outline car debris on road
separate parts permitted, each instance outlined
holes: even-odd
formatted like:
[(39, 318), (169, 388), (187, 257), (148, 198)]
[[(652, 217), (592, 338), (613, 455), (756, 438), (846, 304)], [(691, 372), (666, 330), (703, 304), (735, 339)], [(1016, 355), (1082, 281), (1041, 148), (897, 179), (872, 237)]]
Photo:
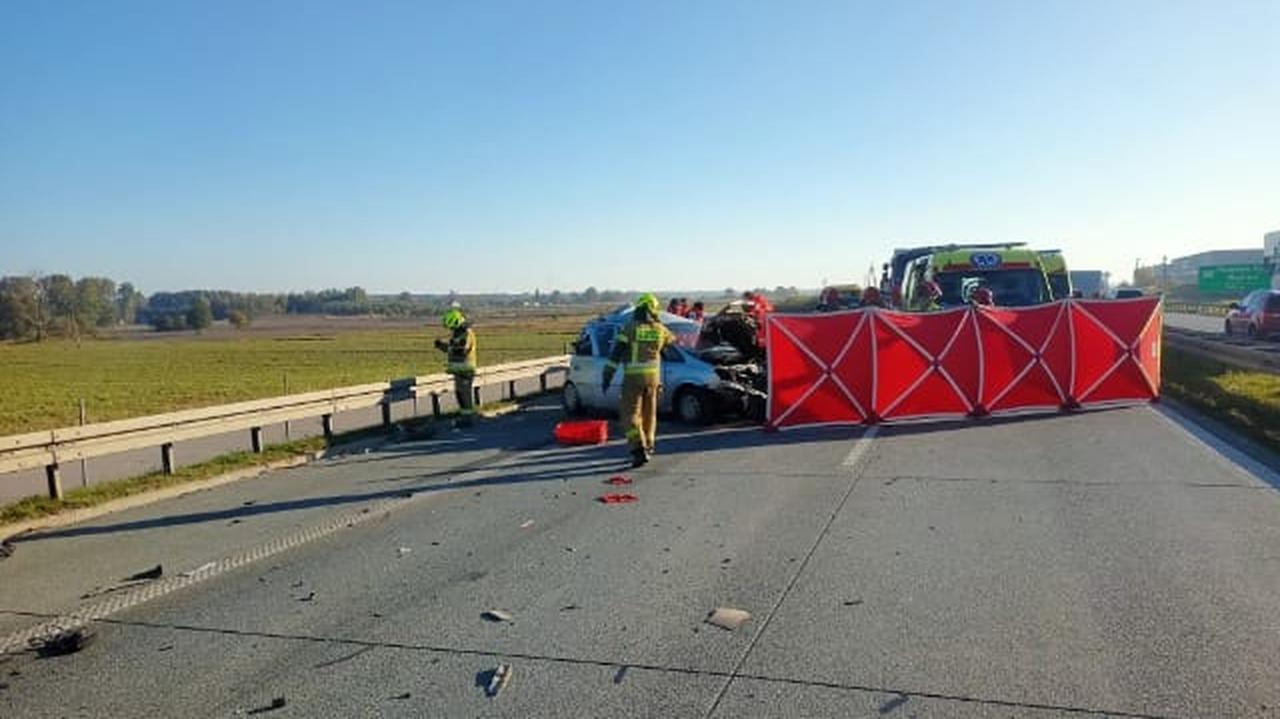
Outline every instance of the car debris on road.
[(628, 493), (612, 493), (599, 496), (598, 501), (605, 504), (617, 504), (638, 502), (639, 499), (636, 495)]
[(499, 664), (492, 672), (485, 690), (488, 697), (495, 697), (504, 689), (509, 685), (512, 673), (512, 667), (508, 664)]
[(96, 639), (96, 632), (87, 626), (82, 626), (62, 630), (55, 634), (40, 640), (33, 640), (37, 654), (42, 657), (52, 657), (68, 655), (81, 651)]
[(481, 618), (491, 622), (514, 622), (514, 617), (511, 613), (497, 609), (491, 609), (481, 613)]
[(744, 610), (726, 607), (719, 607), (712, 611), (706, 620), (706, 622), (718, 627), (731, 631), (736, 630), (751, 618), (751, 614)]

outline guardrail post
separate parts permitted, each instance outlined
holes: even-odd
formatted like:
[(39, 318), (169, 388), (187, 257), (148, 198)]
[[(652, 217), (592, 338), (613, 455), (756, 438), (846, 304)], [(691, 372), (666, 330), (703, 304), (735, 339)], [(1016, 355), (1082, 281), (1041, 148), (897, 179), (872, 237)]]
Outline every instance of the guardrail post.
[(46, 465), (46, 476), (49, 496), (54, 499), (63, 499), (63, 490), (59, 466), (57, 463)]
[(251, 448), (254, 453), (262, 453), (264, 449), (263, 434), (263, 429), (260, 427), (253, 427), (251, 430)]
[(324, 414), (322, 417), (322, 425), (324, 437), (328, 441), (332, 441), (334, 432), (333, 414)]
[(441, 407), (440, 396), (438, 392), (431, 392), (432, 406), (432, 413), (434, 418), (440, 418), (442, 413)]
[(161, 447), (162, 470), (165, 475), (170, 475), (174, 474), (176, 467), (175, 451), (173, 443), (163, 443)]
[(390, 427), (392, 423), (391, 400), (384, 400), (381, 404), (381, 413), (382, 425), (385, 427)]
[(479, 408), (482, 403), (481, 398), (481, 387), (478, 385), (473, 388), (474, 399), (473, 403), (476, 408)]
[(548, 373), (544, 370), (539, 376), (540, 392), (541, 394), (545, 394), (548, 390)]
[(517, 396), (516, 380), (510, 380), (508, 383), (508, 400), (515, 400)]

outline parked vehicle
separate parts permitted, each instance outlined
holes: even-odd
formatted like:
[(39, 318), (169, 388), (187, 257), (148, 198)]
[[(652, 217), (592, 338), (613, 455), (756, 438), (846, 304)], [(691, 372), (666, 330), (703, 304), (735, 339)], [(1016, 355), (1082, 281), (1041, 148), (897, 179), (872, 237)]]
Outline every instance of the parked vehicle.
[(1114, 299), (1130, 299), (1143, 297), (1144, 293), (1141, 289), (1132, 287), (1122, 287), (1116, 289), (1113, 296)]
[(1258, 290), (1249, 294), (1240, 302), (1231, 304), (1229, 312), (1225, 319), (1224, 330), (1227, 335), (1239, 333), (1252, 337), (1264, 338), (1273, 335), (1280, 335), (1280, 290)]
[[(680, 421), (691, 424), (702, 424), (727, 414), (760, 414), (763, 410), (764, 394), (756, 388), (756, 378), (764, 376), (757, 365), (736, 363), (742, 358), (732, 348), (712, 347), (698, 350), (702, 325), (674, 314), (662, 313), (659, 320), (677, 337), (677, 343), (664, 350), (662, 357), (662, 389), (659, 399), (659, 412), (675, 415)], [(573, 346), (569, 372), (561, 398), (568, 414), (579, 414), (590, 411), (616, 413), (620, 400), (621, 382), (614, 382), (606, 392), (602, 391), (602, 378), (615, 335), (631, 316), (633, 309), (629, 307), (587, 322)]]
[(1041, 250), (1039, 253), (1044, 270), (1048, 279), (1054, 300), (1069, 299), (1072, 295), (1073, 287), (1070, 273), (1061, 251), (1056, 250)]
[(1024, 242), (965, 245), (949, 244), (896, 249), (891, 258), (884, 268), (885, 275), (882, 279), (881, 292), (886, 295), (893, 308), (905, 308), (904, 298), (908, 267), (921, 258), (940, 252), (959, 249), (963, 247), (972, 250), (1000, 250), (1021, 247), (1026, 243)]

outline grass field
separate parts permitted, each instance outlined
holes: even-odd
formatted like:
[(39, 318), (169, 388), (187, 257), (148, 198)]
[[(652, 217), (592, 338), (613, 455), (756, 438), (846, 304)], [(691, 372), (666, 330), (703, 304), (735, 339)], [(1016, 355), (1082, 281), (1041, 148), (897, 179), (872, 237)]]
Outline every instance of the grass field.
[(1234, 370), (1220, 363), (1207, 360), (1166, 347), (1163, 356), (1162, 374), (1164, 392), (1231, 426), (1276, 451), (1280, 451), (1280, 374)]
[[(219, 326), (199, 336), (191, 334), (123, 333), (78, 344), (68, 340), (0, 345), (0, 436), (77, 424), (79, 398), (86, 400), (90, 423), (284, 394), (286, 374), (290, 394), (443, 371), (443, 355), (432, 346), (432, 338), (446, 336), (445, 330), (419, 322), (355, 318), (270, 318), (241, 333)], [(580, 311), (576, 314), (510, 313), (475, 317), (481, 366), (563, 353), (567, 342), (574, 338), (588, 314)]]

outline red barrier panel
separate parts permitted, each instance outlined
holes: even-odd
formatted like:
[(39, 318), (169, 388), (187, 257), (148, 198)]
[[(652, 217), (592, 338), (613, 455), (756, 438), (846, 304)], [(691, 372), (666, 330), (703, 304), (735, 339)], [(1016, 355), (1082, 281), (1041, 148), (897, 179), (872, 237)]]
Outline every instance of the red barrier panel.
[(949, 417), (1147, 400), (1158, 398), (1161, 313), (1157, 297), (1110, 301), (1064, 301), (1028, 308), (963, 308), (931, 313), (903, 313), (876, 309), (824, 314), (773, 314), (768, 319), (769, 365), (769, 424), (774, 427), (863, 423), (925, 417)]

